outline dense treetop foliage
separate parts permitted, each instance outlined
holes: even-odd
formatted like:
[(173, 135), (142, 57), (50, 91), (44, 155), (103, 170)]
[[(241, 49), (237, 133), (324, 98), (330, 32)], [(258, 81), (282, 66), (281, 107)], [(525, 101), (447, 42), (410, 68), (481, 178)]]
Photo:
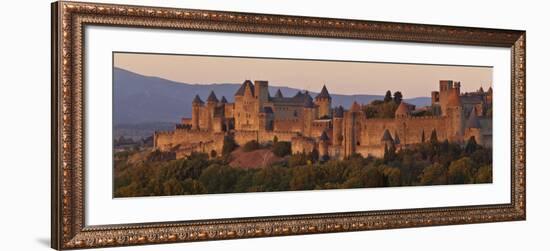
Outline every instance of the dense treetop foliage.
[(291, 154), (289, 142), (278, 141), (269, 146), (275, 155), (286, 160), (261, 169), (247, 169), (229, 166), (230, 152), (237, 147), (231, 139), (225, 139), (230, 146), (224, 146), (223, 154), (214, 156), (200, 153), (194, 153), (186, 159), (172, 160), (165, 160), (160, 152), (151, 152), (141, 161), (132, 160), (132, 155), (141, 153), (135, 150), (117, 153), (115, 157), (115, 170), (114, 192), (115, 197), (151, 196), (217, 193), (262, 192), (275, 191), (356, 188), (455, 184), (488, 183), (492, 182), (492, 158), (491, 149), (483, 148), (471, 138), (464, 146), (446, 141), (437, 143), (437, 135), (432, 132), (426, 142), (398, 150), (394, 146), (387, 148), (383, 158), (364, 157), (356, 153), (345, 160), (328, 160), (320, 157), (318, 152)]

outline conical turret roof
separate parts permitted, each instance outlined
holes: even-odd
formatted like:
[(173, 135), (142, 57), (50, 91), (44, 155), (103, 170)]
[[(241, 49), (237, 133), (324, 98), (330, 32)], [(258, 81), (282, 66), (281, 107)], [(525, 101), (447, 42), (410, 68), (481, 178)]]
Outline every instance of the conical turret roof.
[(208, 100), (207, 98), (207, 102), (215, 102), (215, 103), (219, 102), (219, 101), (216, 96), (213, 90), (212, 90), (209, 95)]
[(249, 88), (251, 92), (252, 95), (254, 95), (254, 86), (250, 80), (245, 80), (241, 86), (237, 91), (235, 94), (235, 96), (244, 96), (246, 89)]
[(201, 99), (198, 94), (196, 95), (195, 96), (192, 102), (194, 104), (204, 104), (204, 103)]
[(341, 106), (337, 106), (339, 107), (335, 108), (334, 113), (334, 117), (341, 118), (343, 118), (344, 114), (344, 108)]
[(388, 129), (385, 129), (383, 135), (381, 139), (382, 142), (390, 141), (392, 142), (394, 141)]
[(327, 99), (331, 99), (331, 97), (325, 85), (324, 84), (321, 91), (316, 97), (316, 99), (327, 98)]
[(220, 102), (224, 104), (228, 102), (227, 101), (225, 97), (226, 96), (222, 96), (221, 101)]
[(284, 97), (280, 89), (278, 89), (275, 95), (275, 98), (283, 98)]

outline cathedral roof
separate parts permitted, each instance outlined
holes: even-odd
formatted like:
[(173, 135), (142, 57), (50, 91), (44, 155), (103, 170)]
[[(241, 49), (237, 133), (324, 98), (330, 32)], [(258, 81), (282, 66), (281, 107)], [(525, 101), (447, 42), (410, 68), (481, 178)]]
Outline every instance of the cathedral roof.
[(254, 95), (254, 86), (250, 80), (245, 80), (241, 86), (237, 91), (235, 94), (235, 96), (244, 96), (246, 88), (248, 87), (251, 91), (251, 94)]
[(204, 104), (204, 103), (201, 99), (198, 94), (194, 97), (194, 98), (192, 102), (194, 104)]
[(216, 96), (213, 90), (210, 93), (208, 99), (207, 97), (207, 102), (215, 102), (215, 103), (219, 102), (219, 101)]
[(331, 97), (325, 85), (323, 85), (323, 87), (321, 91), (316, 97), (316, 99), (324, 98), (331, 99)]
[(408, 116), (410, 113), (408, 105), (404, 102), (401, 102), (397, 109), (396, 108), (395, 115), (397, 117), (404, 116)]
[(222, 96), (221, 101), (220, 102), (224, 104), (228, 102), (227, 101), (225, 97), (226, 96)]
[(470, 115), (467, 122), (466, 127), (467, 128), (481, 128), (481, 125), (479, 121), (477, 116), (475, 106), (470, 113)]
[(381, 139), (382, 142), (388, 141), (392, 141), (392, 142), (394, 141), (389, 131), (387, 130), (389, 129), (385, 129), (383, 135)]
[(323, 132), (320, 137), (320, 140), (323, 141), (328, 141), (329, 139), (328, 135), (327, 135), (326, 131), (323, 131)]
[(343, 118), (344, 114), (344, 108), (342, 106), (338, 106), (338, 107), (334, 109), (334, 117)]
[(278, 89), (275, 95), (275, 98), (283, 98), (284, 97), (280, 89)]

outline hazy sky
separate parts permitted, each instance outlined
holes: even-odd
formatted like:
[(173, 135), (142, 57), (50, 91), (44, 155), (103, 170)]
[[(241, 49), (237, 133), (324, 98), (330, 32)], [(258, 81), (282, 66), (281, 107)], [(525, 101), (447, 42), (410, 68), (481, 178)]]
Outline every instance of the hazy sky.
[(365, 94), (382, 95), (388, 90), (402, 92), (405, 98), (424, 96), (430, 96), (430, 91), (438, 89), (439, 80), (453, 80), (461, 82), (462, 92), (476, 91), (481, 85), (485, 90), (492, 84), (492, 67), (474, 67), (404, 64), (380, 63), (323, 61), (253, 58), (171, 55), (120, 53), (114, 53), (114, 67), (125, 69), (142, 75), (159, 77), (175, 81), (193, 84), (234, 83), (242, 83), (245, 79), (256, 80), (268, 80), (271, 86), (285, 86), (319, 92), (325, 83), (330, 93), (341, 94)]

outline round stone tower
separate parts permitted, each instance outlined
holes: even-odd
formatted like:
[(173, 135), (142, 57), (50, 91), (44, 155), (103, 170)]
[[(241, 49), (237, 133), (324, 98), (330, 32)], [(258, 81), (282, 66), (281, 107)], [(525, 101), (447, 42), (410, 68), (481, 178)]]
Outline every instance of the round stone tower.
[(200, 118), (200, 110), (204, 103), (200, 98), (199, 95), (196, 95), (192, 102), (192, 129), (197, 130), (201, 129), (200, 128), (199, 124)]
[(206, 107), (208, 111), (208, 119), (207, 117), (208, 130), (212, 130), (213, 129), (214, 119), (215, 110), (217, 106), (219, 101), (216, 96), (214, 92), (215, 91), (211, 91), (209, 96), (207, 100)]
[(307, 91), (304, 93), (303, 114), (303, 135), (307, 136), (308, 137), (312, 137), (312, 125), (315, 118), (315, 106), (313, 102), (313, 98), (311, 97)]
[(449, 94), (447, 102), (446, 113), (449, 122), (448, 127), (448, 135), (456, 141), (462, 140), (463, 132), (462, 128), (464, 123), (463, 122), (463, 109), (460, 101), (459, 92), (457, 89), (453, 89)]
[(334, 147), (335, 146), (341, 146), (343, 139), (343, 127), (344, 107), (340, 106), (336, 108), (335, 109), (333, 113), (333, 135), (332, 139)]
[(318, 118), (330, 118), (331, 116), (331, 97), (325, 85), (324, 85), (321, 91), (315, 98), (315, 103), (318, 107)]

